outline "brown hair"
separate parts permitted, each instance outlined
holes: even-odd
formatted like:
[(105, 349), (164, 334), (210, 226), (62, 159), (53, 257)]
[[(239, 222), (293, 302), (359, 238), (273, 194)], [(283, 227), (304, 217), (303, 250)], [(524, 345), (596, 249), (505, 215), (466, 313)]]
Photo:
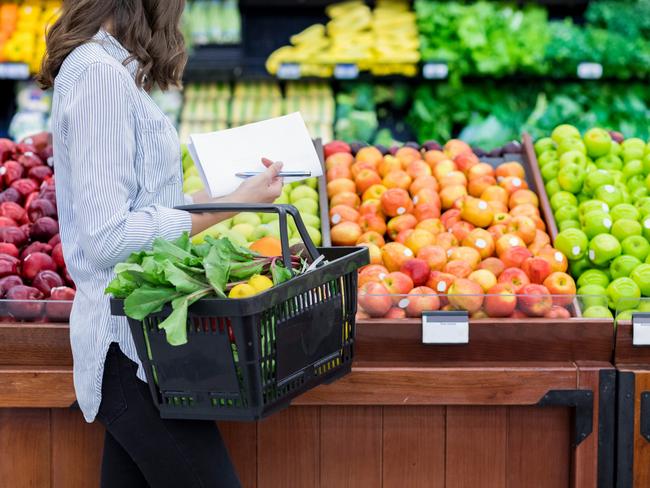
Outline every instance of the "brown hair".
[(131, 55), (124, 63), (137, 60), (139, 64), (136, 79), (137, 86), (150, 90), (155, 84), (164, 90), (172, 86), (180, 86), (183, 71), (187, 59), (183, 37), (180, 28), (181, 17), (185, 4), (185, 0), (64, 0), (60, 17), (52, 26), (47, 35), (47, 52), (37, 79), (43, 88), (51, 88), (65, 58), (77, 47), (89, 41), (104, 26), (110, 23), (111, 33), (125, 48)]

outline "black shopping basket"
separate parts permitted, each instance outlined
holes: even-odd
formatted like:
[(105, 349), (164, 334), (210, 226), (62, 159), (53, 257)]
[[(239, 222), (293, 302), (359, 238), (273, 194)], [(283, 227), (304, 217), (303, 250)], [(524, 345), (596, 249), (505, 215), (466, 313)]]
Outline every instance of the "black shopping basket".
[[(247, 299), (201, 299), (189, 308), (187, 324), (188, 343), (181, 346), (169, 346), (164, 331), (157, 327), (171, 312), (171, 306), (150, 315), (142, 321), (128, 319), (139, 357), (143, 365), (152, 396), (163, 418), (222, 420), (257, 420), (288, 406), (291, 399), (320, 384), (332, 382), (350, 372), (353, 356), (357, 302), (357, 269), (368, 263), (367, 249), (351, 248), (315, 248), (296, 209), (287, 205), (245, 205), (215, 204), (179, 207), (190, 212), (236, 212), (249, 211), (279, 214), (283, 259), (289, 269), (291, 261), (287, 225), (287, 214), (292, 216), (307, 250), (317, 265), (313, 269), (263, 293)], [(113, 315), (124, 316), (123, 300), (111, 299)]]

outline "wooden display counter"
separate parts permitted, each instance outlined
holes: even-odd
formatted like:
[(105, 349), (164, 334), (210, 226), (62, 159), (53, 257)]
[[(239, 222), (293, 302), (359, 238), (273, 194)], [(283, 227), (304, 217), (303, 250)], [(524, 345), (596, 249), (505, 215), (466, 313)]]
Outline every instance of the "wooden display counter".
[(650, 346), (634, 346), (632, 322), (618, 322), (616, 336), (615, 363), (618, 371), (617, 442), (617, 487), (622, 488), (643, 487), (650, 486)]
[[(401, 487), (609, 487), (613, 483), (614, 371), (610, 361), (614, 338), (611, 322), (574, 319), (562, 322), (528, 323), (513, 321), (470, 323), (470, 344), (461, 346), (422, 346), (420, 321), (371, 321), (358, 323), (355, 365), (351, 374), (333, 384), (319, 387), (298, 398), (289, 409), (258, 423), (220, 423), (245, 487)], [(79, 411), (69, 407), (74, 401), (67, 327), (58, 325), (0, 325), (0, 462), (0, 478), (7, 487), (97, 487), (103, 435), (101, 427), (84, 423)]]

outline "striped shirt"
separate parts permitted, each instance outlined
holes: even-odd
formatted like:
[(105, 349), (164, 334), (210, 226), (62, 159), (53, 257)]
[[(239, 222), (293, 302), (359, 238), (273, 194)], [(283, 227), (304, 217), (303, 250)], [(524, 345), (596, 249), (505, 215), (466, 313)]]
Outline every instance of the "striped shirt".
[[(191, 229), (191, 215), (172, 208), (185, 202), (182, 190), (182, 171), (179, 140), (174, 127), (145, 91), (137, 87), (134, 81), (137, 68), (136, 60), (124, 65), (129, 54), (114, 37), (101, 30), (87, 43), (76, 48), (65, 60), (55, 81), (52, 114), (57, 200), (62, 246), (68, 269), (78, 288), (70, 319), (70, 335), (74, 361), (74, 384), (78, 402), (88, 423), (94, 420), (101, 401), (101, 388), (106, 351), (112, 342), (117, 342), (126, 356), (140, 364), (126, 319), (111, 316), (108, 298), (103, 291), (114, 276), (113, 268), (133, 252), (150, 247), (156, 237), (172, 239)], [(145, 379), (141, 365), (137, 377)]]

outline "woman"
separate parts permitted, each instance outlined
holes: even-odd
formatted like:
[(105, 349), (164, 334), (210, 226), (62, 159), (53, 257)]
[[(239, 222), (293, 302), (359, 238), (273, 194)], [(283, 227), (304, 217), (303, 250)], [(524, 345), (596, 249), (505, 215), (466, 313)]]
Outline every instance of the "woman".
[[(184, 203), (180, 147), (176, 131), (147, 93), (154, 85), (164, 89), (180, 84), (186, 57), (179, 26), (185, 0), (64, 0), (62, 14), (47, 35), (47, 54), (39, 79), (43, 87), (54, 89), (52, 119), (57, 196), (63, 250), (68, 269), (78, 288), (70, 321), (74, 366), (74, 382), (78, 402), (88, 423), (97, 418), (106, 428), (102, 470), (102, 487), (234, 487), (240, 485), (214, 422), (161, 420), (149, 394), (126, 321), (111, 316), (104, 290), (113, 275), (112, 268), (133, 252), (150, 247), (155, 238), (175, 239), (185, 231), (195, 235), (228, 216), (211, 214), (191, 214), (173, 208)], [(282, 183), (278, 175), (282, 164), (265, 161), (267, 172), (247, 181), (224, 201), (240, 203), (271, 202), (280, 195)], [(193, 198), (195, 202), (215, 201), (200, 193)]]

